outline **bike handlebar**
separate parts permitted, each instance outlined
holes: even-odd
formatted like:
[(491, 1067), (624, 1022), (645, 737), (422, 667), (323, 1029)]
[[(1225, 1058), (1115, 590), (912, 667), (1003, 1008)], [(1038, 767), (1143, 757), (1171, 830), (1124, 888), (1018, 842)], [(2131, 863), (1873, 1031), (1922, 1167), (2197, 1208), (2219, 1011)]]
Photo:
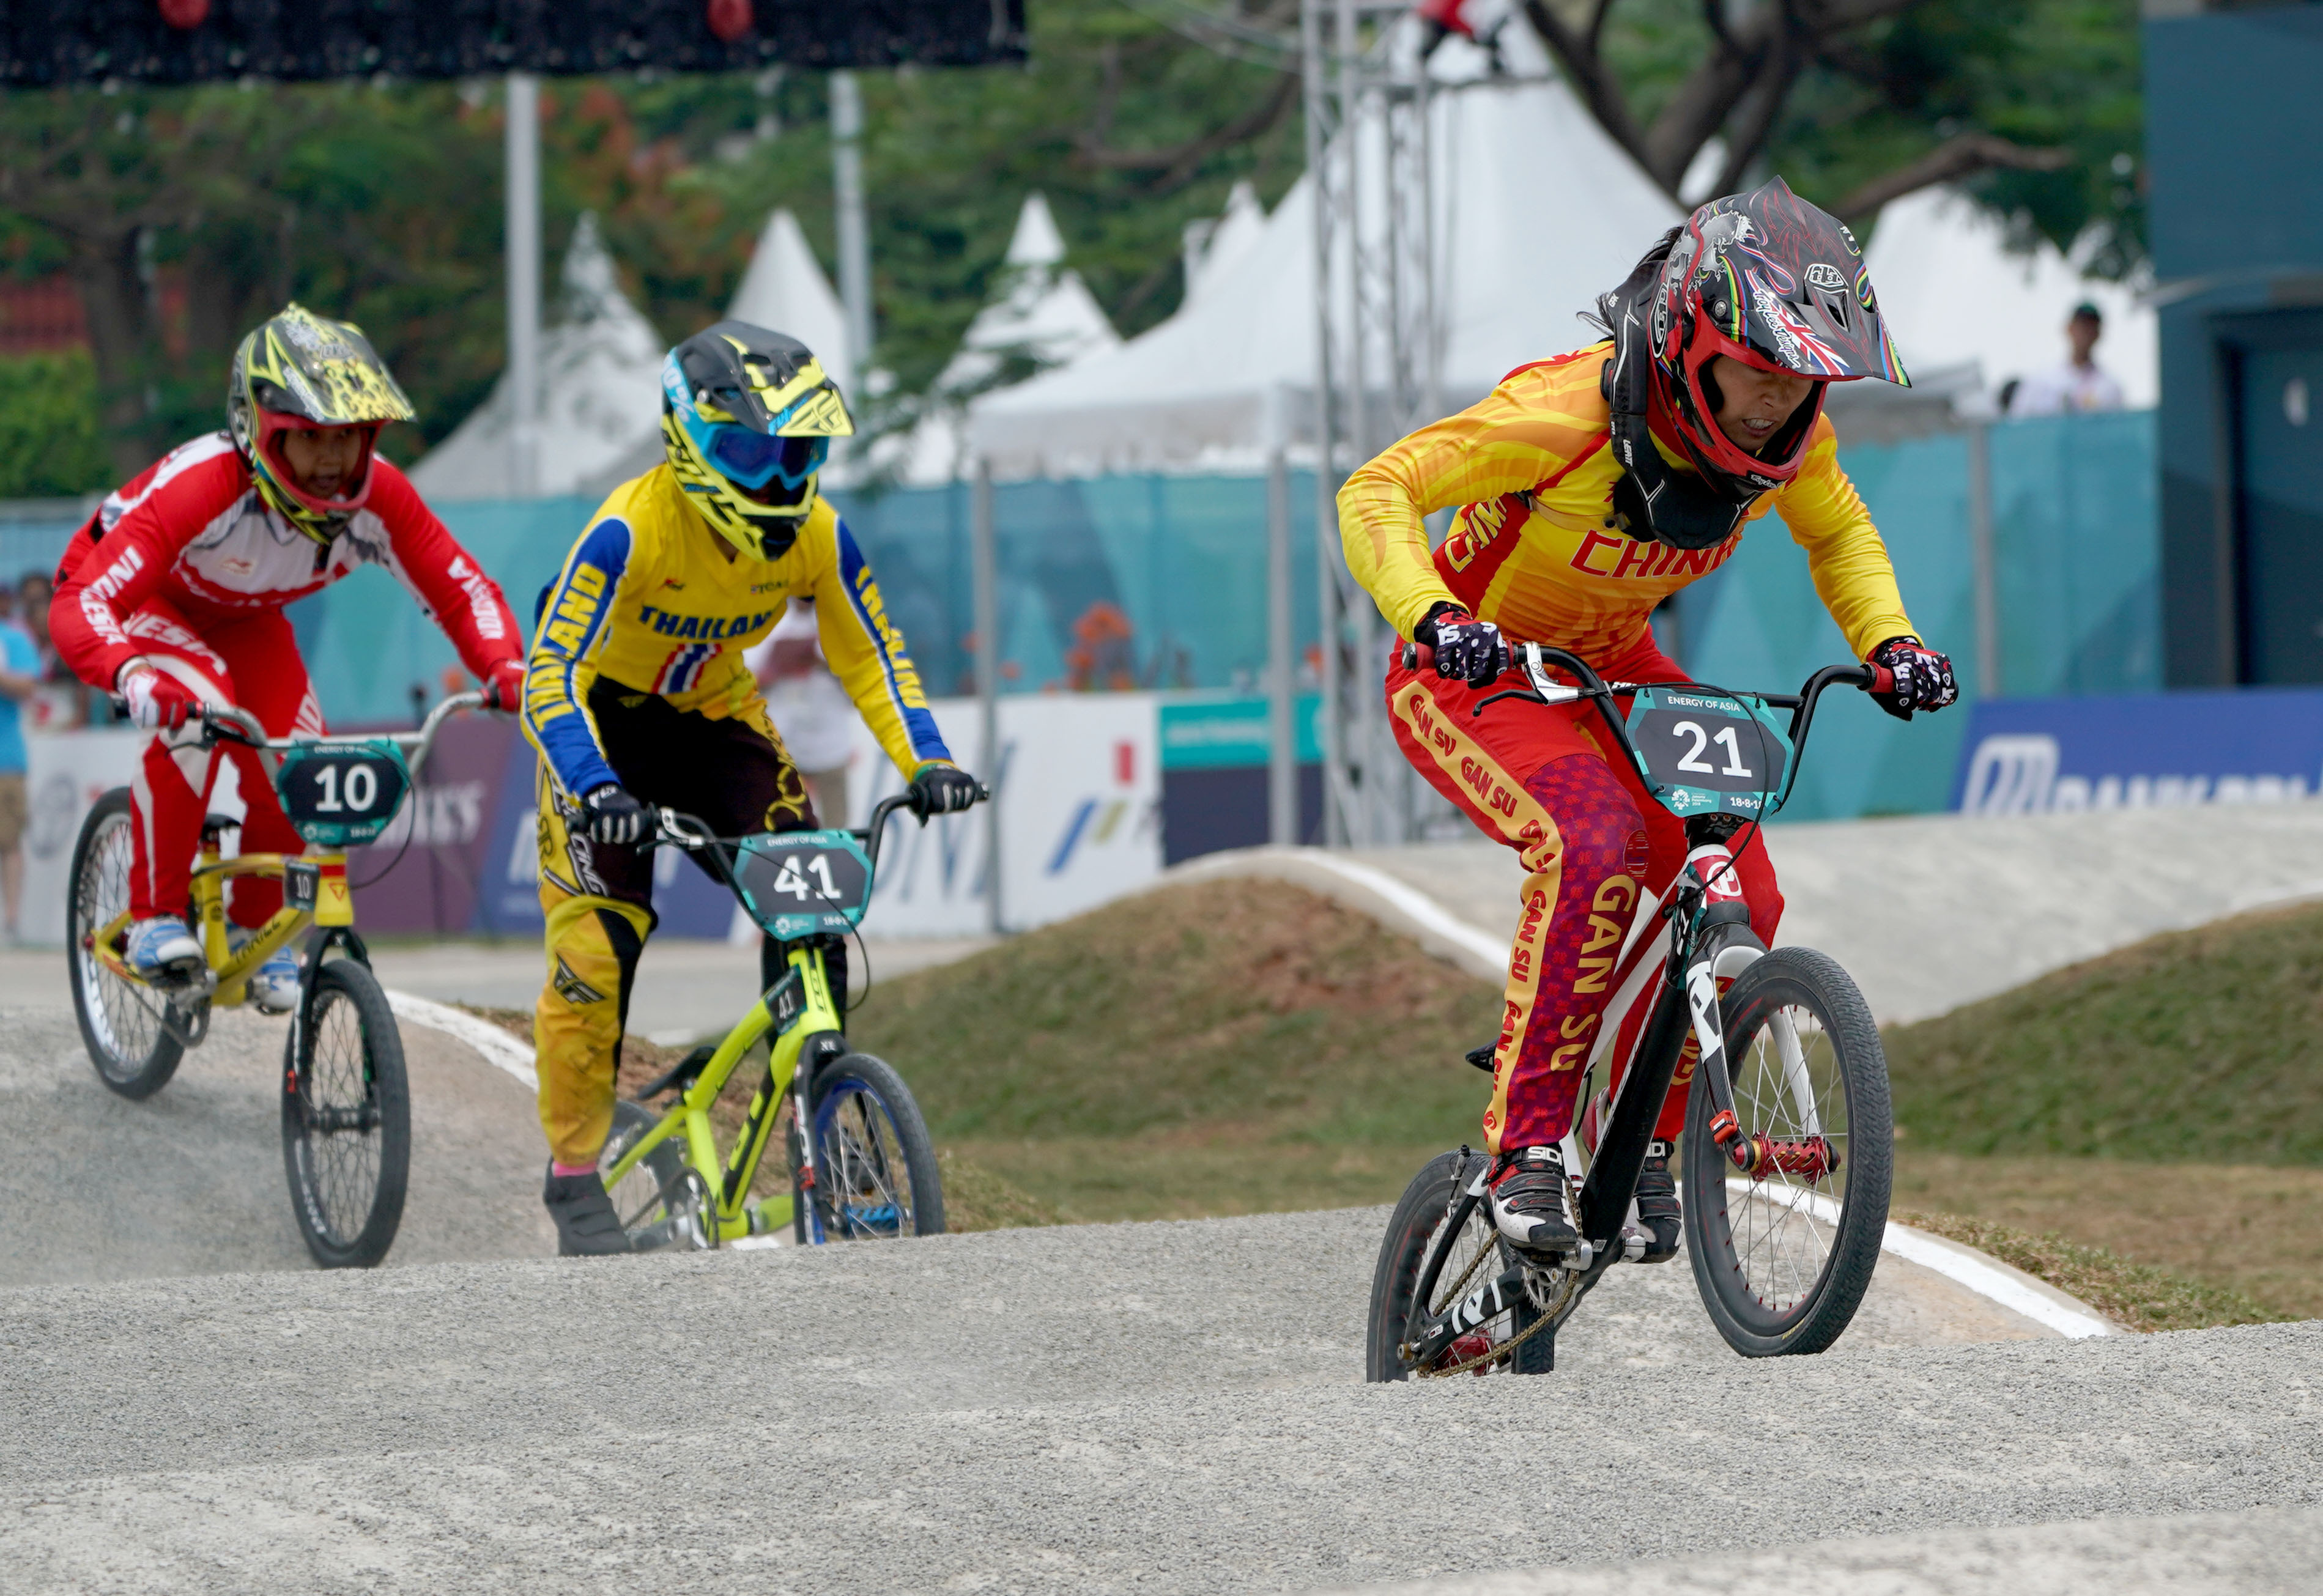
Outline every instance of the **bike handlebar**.
[[(212, 740), (228, 740), (267, 751), (286, 751), (305, 744), (342, 740), (328, 737), (295, 736), (279, 738), (271, 738), (254, 716), (237, 706), (204, 706), (197, 714)], [(474, 690), (445, 697), (431, 710), (418, 729), (411, 731), (366, 735), (363, 740), (386, 740), (409, 752), (408, 766), (415, 775), (424, 764), (442, 725), (454, 714), (469, 708), (488, 708), (483, 693)]]
[[(1529, 643), (1513, 645), (1501, 641), (1495, 674), (1514, 670), (1528, 679), (1529, 688), (1511, 689), (1479, 702), (1472, 714), (1502, 696), (1519, 696), (1550, 704), (1593, 701), (1619, 744), (1635, 757), (1626, 726), (1612, 706), (1612, 700), (1645, 686), (1685, 684), (1606, 682), (1579, 656), (1552, 646)], [(1896, 676), (1889, 667), (1866, 663), (1823, 667), (1814, 672), (1796, 694), (1754, 693), (1769, 707), (1791, 709), (1793, 714), (1788, 734), (1795, 754), (1804, 745), (1820, 697), (1827, 687), (1844, 683), (1871, 693), (1892, 692)], [(1406, 669), (1418, 670), (1433, 665), (1435, 650), (1428, 645), (1407, 640), (1401, 656)], [(1546, 672), (1552, 665), (1572, 675), (1580, 684), (1572, 687), (1551, 680)]]
[[(662, 805), (650, 810), (656, 830), (647, 840), (647, 846), (665, 841), (693, 850), (715, 843), (730, 843), (739, 839), (719, 838), (702, 818)], [(862, 842), (875, 878), (886, 822), (898, 810), (907, 810), (925, 821), (929, 817), (919, 809), (909, 787), (877, 804), (866, 828), (847, 828), (850, 834)], [(989, 788), (978, 784), (978, 802), (988, 802), (992, 796)]]

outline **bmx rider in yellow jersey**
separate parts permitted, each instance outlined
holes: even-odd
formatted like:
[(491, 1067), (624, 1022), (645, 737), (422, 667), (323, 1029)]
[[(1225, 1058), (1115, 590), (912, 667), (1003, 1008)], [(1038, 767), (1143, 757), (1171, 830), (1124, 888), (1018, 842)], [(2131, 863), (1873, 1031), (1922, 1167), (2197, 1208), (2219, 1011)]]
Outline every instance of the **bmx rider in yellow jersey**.
[[(541, 755), (537, 825), (548, 976), (535, 1013), (540, 1114), (552, 1155), (543, 1195), (566, 1255), (626, 1252), (628, 1244), (595, 1169), (611, 1124), (620, 1041), (638, 956), (652, 928), (652, 806), (699, 815), (721, 837), (844, 824), (846, 816), (818, 817), (740, 655), (772, 630), (794, 596), (813, 601), (824, 655), (898, 770), (906, 772), (921, 814), (966, 810), (978, 788), (951, 760), (863, 553), (816, 484), (831, 438), (855, 430), (839, 388), (798, 340), (731, 320), (717, 324), (672, 350), (663, 370), (665, 462), (613, 491), (590, 522), (543, 598), (526, 677), (522, 724)], [(845, 992), (844, 949), (826, 956), (834, 990)], [(780, 974), (771, 942), (761, 952), (766, 984)]]

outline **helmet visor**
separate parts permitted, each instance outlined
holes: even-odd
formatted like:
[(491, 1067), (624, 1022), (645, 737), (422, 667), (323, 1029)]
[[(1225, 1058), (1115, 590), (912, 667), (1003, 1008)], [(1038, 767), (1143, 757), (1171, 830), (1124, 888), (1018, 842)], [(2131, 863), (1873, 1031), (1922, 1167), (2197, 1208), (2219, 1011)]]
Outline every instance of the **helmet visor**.
[(739, 487), (756, 490), (778, 478), (785, 488), (799, 489), (817, 472), (829, 453), (829, 438), (822, 436), (775, 436), (736, 425), (725, 424), (712, 427), (707, 454), (716, 468)]

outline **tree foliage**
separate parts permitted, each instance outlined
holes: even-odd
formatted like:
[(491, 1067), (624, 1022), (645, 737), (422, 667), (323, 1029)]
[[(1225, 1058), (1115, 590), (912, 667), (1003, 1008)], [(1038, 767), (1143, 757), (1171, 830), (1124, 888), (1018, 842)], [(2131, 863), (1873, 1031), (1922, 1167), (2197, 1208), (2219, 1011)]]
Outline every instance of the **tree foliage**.
[(1699, 151), (1715, 137), (1727, 159), (1712, 187), (1725, 192), (1762, 173), (1780, 171), (1803, 196), (1860, 220), (1888, 200), (1933, 181), (1957, 181), (2013, 223), (2066, 249), (2090, 234), (2098, 269), (2119, 276), (2144, 258), (2144, 214), (2135, 171), (2143, 140), (2135, 6), (2131, 0), (1759, 0), (1747, 6), (1697, 0), (1527, 0), (1526, 10), (1572, 73), (1601, 122), (1673, 193)]
[[(363, 325), (416, 399), (421, 420), (387, 445), (406, 460), (454, 427), (498, 377), (504, 346), (500, 89), (497, 84), (347, 84), (14, 94), (0, 101), (0, 268), (22, 277), (70, 271), (88, 314), (104, 479), (133, 472), (172, 442), (219, 424), (225, 363), (240, 334), (288, 298)], [(878, 363), (907, 394), (930, 381), (994, 289), (1023, 197), (1045, 191), (1076, 268), (1125, 335), (1154, 324), (1177, 304), (1186, 223), (1217, 214), (1237, 179), (1274, 204), (1305, 164), (1296, 84), (1287, 54), (1245, 41), (1295, 33), (1296, 0), (1044, 0), (1031, 8), (1031, 60), (1022, 68), (901, 71), (864, 77)], [(1806, 196), (1836, 206), (1974, 138), (2055, 155), (2045, 170), (1985, 170), (1972, 180), (1980, 197), (2062, 244), (2098, 224), (2116, 270), (2143, 254), (2142, 220), (2130, 160), (2139, 146), (2135, 14), (2128, 0), (1756, 0), (1749, 11), (1693, 0), (1527, 0), (1591, 46), (1601, 115), (1612, 96), (1654, 171), (1671, 187), (1707, 138), (1723, 135), (1740, 167), (1783, 172)], [(544, 213), (551, 272), (580, 211), (592, 209), (640, 308), (672, 340), (720, 315), (773, 207), (794, 208), (828, 266), (835, 257), (825, 83), (816, 75), (553, 80), (543, 87)], [(1746, 37), (1786, 52), (1777, 70), (1735, 43)], [(184, 295), (181, 317), (162, 314), (171, 283)]]

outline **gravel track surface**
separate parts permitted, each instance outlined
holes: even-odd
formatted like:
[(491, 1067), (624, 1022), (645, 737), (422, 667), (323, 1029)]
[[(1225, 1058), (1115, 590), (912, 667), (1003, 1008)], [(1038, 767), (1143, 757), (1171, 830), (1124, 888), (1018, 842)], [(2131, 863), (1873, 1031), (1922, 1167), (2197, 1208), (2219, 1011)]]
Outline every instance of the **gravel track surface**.
[(1619, 1271), (1566, 1339), (1555, 1377), (1360, 1385), (1360, 1314), (1382, 1215), (1357, 1212), (942, 1237), (898, 1247), (233, 1276), (0, 1292), (0, 1344), (14, 1376), (0, 1404), (0, 1562), (12, 1590), (626, 1590), (648, 1581), (681, 1590), (739, 1577), (761, 1591), (1305, 1589), (1556, 1563), (1672, 1558), (1838, 1536), (2314, 1504), (2323, 1498), (2323, 1324), (2101, 1340), (1883, 1347), (1868, 1333), (1818, 1358), (1748, 1363), (1658, 1331), (1653, 1293), (1691, 1290), (1680, 1270)]
[(2025, 1527), (1879, 1536), (1755, 1553), (1592, 1569), (1537, 1569), (1359, 1588), (1364, 1596), (1730, 1596), (1739, 1589), (1782, 1590), (1799, 1584), (1802, 1569), (1812, 1565), (1816, 1583), (1827, 1589), (1841, 1581), (1852, 1596), (1979, 1596), (1997, 1591), (2051, 1596), (2266, 1596), (2270, 1593), (2313, 1592), (2323, 1564), (2323, 1512), (2310, 1509), (2135, 1519), (2110, 1518)]

